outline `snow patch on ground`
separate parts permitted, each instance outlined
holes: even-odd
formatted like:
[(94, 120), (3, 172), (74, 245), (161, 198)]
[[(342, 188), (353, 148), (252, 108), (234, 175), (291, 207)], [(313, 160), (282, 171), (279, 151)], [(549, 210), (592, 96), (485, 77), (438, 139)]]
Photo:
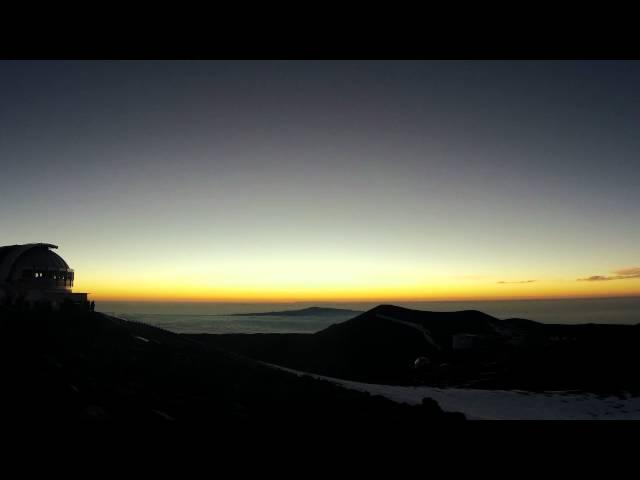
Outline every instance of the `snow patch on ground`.
[(561, 391), (539, 392), (532, 392), (516, 390), (489, 390), (454, 388), (439, 388), (424, 386), (401, 386), (370, 384), (339, 379), (290, 369), (271, 364), (267, 365), (301, 376), (305, 375), (330, 382), (347, 388), (385, 397), (399, 403), (420, 404), (423, 398), (428, 397), (436, 401), (444, 411), (460, 412), (471, 420), (640, 420), (640, 398), (627, 395), (623, 398), (616, 396), (601, 396), (591, 393), (578, 393)]

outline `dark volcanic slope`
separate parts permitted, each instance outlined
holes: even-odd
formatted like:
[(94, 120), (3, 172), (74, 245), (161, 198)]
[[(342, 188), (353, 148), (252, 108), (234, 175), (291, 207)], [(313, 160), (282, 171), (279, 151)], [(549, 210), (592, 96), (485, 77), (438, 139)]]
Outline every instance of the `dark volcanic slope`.
[(0, 348), (0, 366), (3, 382), (0, 416), (3, 422), (64, 421), (79, 419), (136, 420), (188, 420), (220, 424), (241, 421), (307, 424), (339, 422), (343, 425), (359, 421), (407, 423), (451, 418), (430, 401), (423, 407), (400, 405), (382, 398), (344, 389), (323, 381), (300, 377), (261, 365), (250, 359), (220, 351), (158, 328), (120, 320), (100, 314), (74, 312), (58, 313), (43, 312), (39, 313), (13, 312), (0, 308), (1, 343)]
[[(489, 323), (497, 320), (478, 311), (439, 313), (416, 311), (393, 306), (382, 305), (362, 314), (348, 321), (333, 325), (315, 334), (189, 335), (192, 339), (207, 342), (256, 358), (291, 367), (343, 378), (382, 383), (410, 383), (414, 375), (411, 367), (416, 357), (440, 355), (440, 350), (451, 344), (451, 333), (462, 331), (478, 333), (493, 333)], [(420, 328), (429, 328), (434, 344), (429, 343)]]
[[(444, 386), (471, 386), (479, 388), (565, 389), (581, 389), (595, 391), (640, 391), (640, 326), (620, 325), (549, 325), (523, 319), (500, 320), (478, 311), (444, 312), (417, 311), (383, 304), (346, 322), (331, 326), (315, 334), (231, 335), (190, 335), (191, 338), (273, 363), (341, 378), (378, 383), (399, 384), (427, 383)], [(454, 349), (454, 343), (462, 337), (480, 339), (479, 343), (471, 349)], [(415, 359), (424, 356), (432, 362), (428, 368), (418, 371), (413, 366)]]

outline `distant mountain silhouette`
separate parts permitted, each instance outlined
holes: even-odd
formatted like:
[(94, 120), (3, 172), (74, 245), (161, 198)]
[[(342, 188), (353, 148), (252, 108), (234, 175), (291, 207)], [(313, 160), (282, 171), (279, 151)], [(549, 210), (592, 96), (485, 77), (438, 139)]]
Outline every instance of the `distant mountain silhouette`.
[(232, 316), (278, 316), (293, 317), (324, 316), (331, 317), (329, 316), (348, 315), (350, 314), (355, 315), (362, 313), (362, 311), (351, 310), (347, 309), (328, 308), (320, 307), (309, 307), (305, 309), (281, 311), (251, 313), (240, 313), (230, 315)]
[[(640, 390), (640, 325), (603, 325), (597, 324), (567, 325), (545, 324), (518, 318), (501, 320), (475, 310), (452, 312), (433, 312), (413, 310), (390, 305), (381, 305), (344, 322), (336, 324), (314, 334), (187, 335), (191, 338), (254, 358), (296, 369), (347, 379), (386, 384), (408, 384), (425, 383), (444, 386), (471, 386), (479, 388), (565, 389), (588, 389), (594, 391)], [(425, 358), (419, 363), (430, 367), (417, 371), (413, 365), (418, 358)]]

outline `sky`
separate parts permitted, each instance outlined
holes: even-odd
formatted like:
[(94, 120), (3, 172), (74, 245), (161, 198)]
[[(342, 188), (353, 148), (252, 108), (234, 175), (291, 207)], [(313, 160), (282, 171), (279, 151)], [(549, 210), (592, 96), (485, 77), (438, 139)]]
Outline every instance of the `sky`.
[(76, 272), (75, 289), (104, 300), (283, 301), (489, 299), (640, 295), (640, 61), (0, 61), (0, 244), (43, 242), (59, 245), (59, 252)]

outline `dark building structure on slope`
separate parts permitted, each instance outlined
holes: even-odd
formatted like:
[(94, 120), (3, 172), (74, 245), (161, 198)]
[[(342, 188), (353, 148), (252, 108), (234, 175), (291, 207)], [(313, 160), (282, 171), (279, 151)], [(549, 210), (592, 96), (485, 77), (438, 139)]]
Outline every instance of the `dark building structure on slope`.
[(59, 248), (55, 245), (42, 243), (5, 246), (0, 247), (0, 303), (7, 303), (24, 302), (29, 305), (46, 304), (57, 310), (63, 303), (72, 303), (79, 306), (88, 306), (87, 293), (73, 293), (74, 272), (64, 259), (51, 250)]

